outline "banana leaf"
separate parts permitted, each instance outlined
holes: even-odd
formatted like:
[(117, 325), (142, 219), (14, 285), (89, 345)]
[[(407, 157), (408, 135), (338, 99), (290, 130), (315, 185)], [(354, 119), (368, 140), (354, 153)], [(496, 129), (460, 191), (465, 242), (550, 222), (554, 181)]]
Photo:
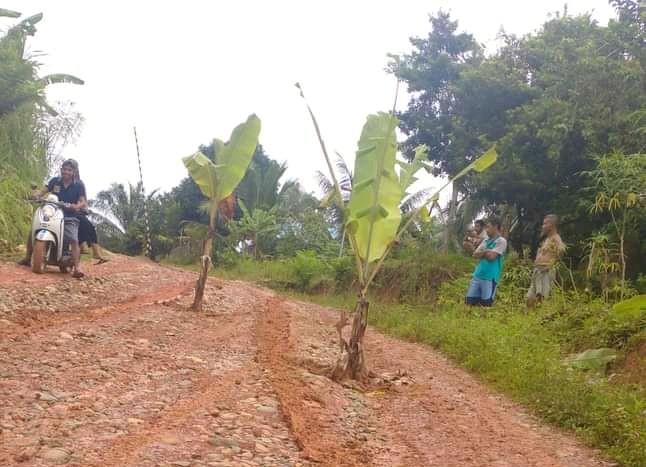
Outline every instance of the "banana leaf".
[(183, 159), (183, 162), (193, 180), (198, 186), (204, 195), (208, 198), (212, 200), (216, 199), (217, 191), (217, 181), (216, 166), (205, 155), (200, 152), (198, 152), (193, 155)]
[(492, 165), (496, 162), (497, 158), (497, 152), (494, 145), (481, 156), (466, 167), (453, 177), (452, 182), (460, 178), (465, 175), (469, 172), (473, 170), (477, 172), (482, 172), (488, 169)]
[(250, 116), (245, 123), (239, 125), (234, 129), (229, 142), (225, 144), (219, 140), (214, 140), (216, 152), (216, 161), (215, 165), (207, 156), (199, 152), (182, 160), (189, 173), (204, 195), (210, 199), (218, 202), (230, 196), (242, 179), (250, 163), (257, 144), (261, 125), (260, 119), (254, 114)]
[(375, 261), (382, 257), (390, 244), (395, 239), (401, 218), (399, 206), (402, 195), (400, 183), (395, 171), (396, 155), (396, 136), (397, 118), (384, 112), (368, 117), (361, 134), (356, 155), (354, 171), (353, 189), (347, 208), (347, 218), (346, 229), (354, 238), (358, 256), (367, 263)]
[(217, 197), (218, 201), (222, 200), (230, 195), (241, 181), (250, 163), (258, 142), (258, 138), (261, 128), (261, 120), (254, 114), (249, 116), (246, 122), (237, 126), (233, 131), (231, 136), (229, 142), (223, 145), (221, 143), (216, 147), (215, 162), (218, 167), (217, 174), (218, 185), (217, 188)]

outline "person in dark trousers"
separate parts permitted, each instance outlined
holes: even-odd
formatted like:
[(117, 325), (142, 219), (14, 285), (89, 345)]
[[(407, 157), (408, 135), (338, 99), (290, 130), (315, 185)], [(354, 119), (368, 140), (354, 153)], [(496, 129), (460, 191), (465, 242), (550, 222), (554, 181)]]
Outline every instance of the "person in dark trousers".
[(467, 292), (465, 301), (467, 305), (476, 306), (491, 306), (494, 301), (497, 287), (500, 282), (503, 268), (503, 257), (507, 248), (507, 240), (501, 236), (501, 223), (500, 219), (494, 217), (488, 219), (485, 223), (485, 227), (487, 238), (480, 243), (473, 254), (479, 261), (474, 271), (470, 285)]
[[(70, 242), (73, 263), (72, 272), (72, 276), (76, 278), (82, 278), (85, 274), (81, 271), (80, 262), (80, 248), (78, 238), (78, 232), (80, 211), (87, 208), (85, 187), (82, 181), (77, 180), (78, 164), (74, 159), (67, 159), (62, 164), (60, 177), (55, 177), (51, 179), (47, 185), (39, 194), (41, 196), (48, 193), (56, 194), (60, 202), (66, 203), (70, 206), (64, 209), (65, 220), (64, 233), (65, 240)], [(28, 238), (26, 256), (18, 263), (22, 265), (29, 266), (31, 262), (32, 250), (31, 232)]]
[(79, 225), (79, 242), (83, 249), (83, 244), (87, 244), (91, 249), (93, 258), (97, 260), (96, 265), (103, 264), (110, 261), (102, 255), (97, 236), (96, 229), (92, 223), (85, 214), (79, 217), (80, 224)]

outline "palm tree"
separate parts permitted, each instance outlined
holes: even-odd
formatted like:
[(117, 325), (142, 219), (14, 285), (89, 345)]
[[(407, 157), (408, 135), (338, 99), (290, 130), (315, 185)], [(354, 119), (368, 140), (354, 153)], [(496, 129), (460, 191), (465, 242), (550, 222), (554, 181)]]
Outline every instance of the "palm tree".
[(127, 187), (118, 183), (114, 183), (106, 190), (100, 191), (94, 200), (89, 200), (90, 207), (100, 215), (92, 218), (98, 229), (111, 239), (113, 244), (119, 244), (120, 246), (112, 245), (112, 247), (130, 254), (138, 254), (143, 244), (144, 236), (144, 201), (150, 205), (156, 202), (157, 190), (153, 191), (144, 198), (140, 183), (133, 185), (129, 183)]
[(255, 209), (269, 210), (276, 206), (278, 201), (288, 188), (296, 182), (290, 179), (281, 185), (280, 180), (284, 175), (287, 169), (287, 164), (278, 162), (268, 157), (264, 152), (263, 148), (259, 144), (248, 170), (240, 184), (236, 190), (237, 197), (245, 203), (245, 207), (251, 212)]
[[(341, 231), (341, 244), (339, 256), (342, 256), (345, 242), (345, 231), (343, 209), (338, 204), (332, 202), (336, 192), (333, 182), (324, 174), (320, 171), (316, 171), (316, 175), (319, 186), (323, 193), (323, 200), (321, 204), (324, 207), (328, 207), (330, 212), (330, 218), (337, 232)], [(335, 165), (338, 173), (336, 174), (344, 206), (346, 205), (350, 198), (352, 190), (353, 175), (343, 157), (337, 151)]]
[[(23, 20), (9, 29), (7, 33), (0, 38), (0, 63), (3, 67), (0, 71), (0, 117), (16, 110), (25, 104), (34, 104), (54, 115), (58, 113), (46, 102), (45, 89), (50, 84), (64, 83), (81, 84), (85, 83), (80, 79), (69, 74), (55, 74), (39, 77), (36, 74), (37, 63), (25, 57), (26, 37), (35, 35), (36, 29), (36, 24), (42, 20), (43, 16), (41, 12)], [(20, 13), (0, 9), (0, 16), (17, 18)]]

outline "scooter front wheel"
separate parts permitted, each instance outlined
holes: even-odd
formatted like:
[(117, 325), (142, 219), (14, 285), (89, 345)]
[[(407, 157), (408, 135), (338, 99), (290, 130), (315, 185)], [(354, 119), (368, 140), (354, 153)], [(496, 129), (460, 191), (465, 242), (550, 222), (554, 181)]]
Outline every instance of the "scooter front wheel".
[(47, 242), (38, 240), (35, 240), (33, 247), (32, 256), (31, 260), (32, 270), (35, 273), (41, 274), (45, 271), (46, 261), (47, 246)]

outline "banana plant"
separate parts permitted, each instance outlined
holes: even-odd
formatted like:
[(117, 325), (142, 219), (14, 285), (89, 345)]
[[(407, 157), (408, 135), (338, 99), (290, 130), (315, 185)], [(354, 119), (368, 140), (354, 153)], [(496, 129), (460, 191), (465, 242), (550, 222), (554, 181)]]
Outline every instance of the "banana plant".
[(261, 120), (253, 113), (245, 122), (239, 125), (234, 129), (227, 144), (218, 139), (214, 139), (215, 161), (211, 161), (208, 157), (199, 151), (194, 155), (184, 158), (183, 162), (193, 180), (210, 202), (209, 225), (203, 248), (200, 275), (196, 285), (194, 300), (191, 308), (195, 311), (201, 311), (206, 283), (211, 262), (211, 255), (218, 214), (218, 207), (220, 203), (231, 195), (244, 176), (250, 163), (258, 142), (259, 135), (261, 128)]
[[(417, 149), (412, 163), (401, 169), (398, 176), (395, 168), (398, 163), (396, 158), (397, 152), (396, 129), (399, 123), (393, 112), (389, 113), (383, 112), (368, 116), (360, 137), (356, 154), (351, 198), (343, 211), (348, 239), (354, 254), (359, 287), (358, 300), (353, 312), (352, 328), (349, 339), (344, 338), (342, 331), (348, 323), (348, 314), (344, 309), (336, 325), (340, 344), (340, 356), (331, 374), (334, 380), (351, 379), (361, 381), (368, 377), (363, 350), (363, 339), (367, 325), (369, 303), (368, 298), (369, 288), (390, 252), (413, 221), (428, 213), (428, 206), (436, 202), (440, 191), (472, 171), (482, 172), (494, 164), (498, 156), (494, 146), (431, 194), (416, 207), (406, 221), (402, 221), (400, 207), (406, 196), (406, 190), (415, 180), (415, 173), (423, 167), (427, 154), (427, 148), (422, 146)], [(342, 200), (341, 189), (336, 179), (312, 109), (307, 105), (334, 184), (337, 199)], [(298, 86), (304, 99), (303, 90)]]

